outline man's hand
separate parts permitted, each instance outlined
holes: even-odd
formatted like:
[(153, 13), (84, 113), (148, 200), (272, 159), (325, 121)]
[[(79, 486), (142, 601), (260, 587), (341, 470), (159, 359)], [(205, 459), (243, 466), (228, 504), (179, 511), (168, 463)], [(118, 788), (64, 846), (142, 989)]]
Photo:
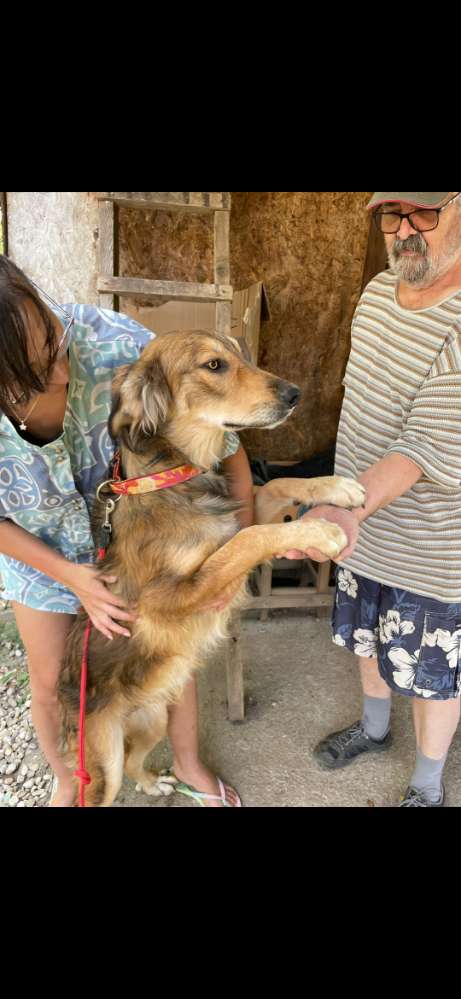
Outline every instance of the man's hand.
[[(353, 512), (341, 508), (328, 505), (320, 505), (315, 507), (299, 519), (305, 521), (315, 519), (322, 519), (339, 525), (347, 535), (348, 541), (347, 545), (343, 550), (333, 561), (337, 562), (342, 561), (352, 553), (358, 538), (359, 526), (357, 519)], [(283, 553), (277, 553), (276, 558), (302, 559), (307, 557), (319, 563), (329, 561), (330, 557), (313, 548), (303, 551), (293, 549)]]

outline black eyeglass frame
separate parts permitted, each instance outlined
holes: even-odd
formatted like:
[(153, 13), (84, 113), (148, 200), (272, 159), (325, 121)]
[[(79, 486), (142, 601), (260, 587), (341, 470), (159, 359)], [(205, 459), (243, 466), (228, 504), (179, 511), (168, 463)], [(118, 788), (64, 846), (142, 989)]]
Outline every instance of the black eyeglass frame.
[[(422, 232), (433, 231), (438, 227), (440, 214), (455, 200), (461, 195), (460, 191), (442, 206), (438, 208), (414, 208), (410, 213), (404, 213), (393, 211), (381, 211), (378, 209), (373, 212), (373, 220), (378, 231), (386, 235), (391, 235), (398, 232), (400, 228), (402, 219), (406, 218), (413, 229), (417, 232)], [(424, 228), (420, 228), (412, 222), (412, 216), (421, 214), (423, 212), (435, 212), (437, 217), (434, 225)], [(397, 227), (392, 230), (383, 230), (380, 223), (380, 219), (387, 215), (392, 215), (398, 219)]]

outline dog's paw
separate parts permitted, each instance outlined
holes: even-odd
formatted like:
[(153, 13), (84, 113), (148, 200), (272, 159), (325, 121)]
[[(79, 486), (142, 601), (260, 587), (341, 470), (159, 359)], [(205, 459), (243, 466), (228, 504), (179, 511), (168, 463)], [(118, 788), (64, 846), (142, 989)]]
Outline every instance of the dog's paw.
[(346, 547), (348, 540), (346, 534), (339, 525), (319, 518), (310, 520), (299, 521), (292, 525), (296, 533), (296, 542), (291, 546), (303, 551), (313, 548), (334, 559)]
[(343, 476), (332, 476), (330, 483), (327, 488), (327, 494), (323, 502), (330, 503), (337, 506), (354, 508), (364, 506), (366, 499), (366, 493), (365, 489), (361, 484), (354, 480)]
[(174, 793), (177, 778), (164, 771), (159, 774), (152, 774), (150, 775), (146, 773), (146, 777), (143, 777), (141, 782), (136, 784), (136, 791), (142, 791), (151, 796), (157, 797), (168, 796)]

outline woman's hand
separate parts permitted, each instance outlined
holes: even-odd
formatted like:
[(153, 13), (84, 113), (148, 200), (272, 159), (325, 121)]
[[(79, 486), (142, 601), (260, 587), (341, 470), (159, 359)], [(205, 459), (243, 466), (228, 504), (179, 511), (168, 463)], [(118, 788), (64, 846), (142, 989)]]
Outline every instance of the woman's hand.
[[(300, 520), (322, 519), (339, 525), (347, 535), (348, 541), (347, 546), (332, 561), (336, 562), (343, 561), (353, 552), (359, 534), (359, 524), (354, 513), (339, 507), (324, 505), (318, 505), (302, 516)], [(284, 553), (277, 553), (276, 558), (298, 559), (309, 558), (320, 563), (329, 561), (330, 557), (313, 548), (305, 551), (295, 550), (290, 550)]]
[(105, 584), (117, 582), (117, 577), (113, 575), (106, 575), (94, 565), (90, 564), (72, 565), (71, 569), (66, 573), (65, 585), (75, 593), (95, 627), (106, 637), (112, 641), (114, 633), (129, 637), (131, 633), (125, 628), (116, 623), (115, 619), (123, 621), (135, 621), (136, 617), (125, 609), (123, 600), (112, 593)]

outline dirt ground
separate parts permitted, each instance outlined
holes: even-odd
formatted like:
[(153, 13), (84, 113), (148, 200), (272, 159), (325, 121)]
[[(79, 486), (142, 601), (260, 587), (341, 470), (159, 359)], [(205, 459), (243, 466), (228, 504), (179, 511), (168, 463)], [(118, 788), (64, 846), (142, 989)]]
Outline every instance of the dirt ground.
[[(245, 666), (246, 716), (244, 723), (232, 723), (227, 720), (224, 654), (219, 652), (200, 676), (201, 726), (202, 757), (207, 764), (238, 789), (245, 807), (395, 807), (405, 789), (414, 764), (414, 744), (410, 699), (403, 696), (394, 698), (392, 715), (393, 747), (384, 754), (360, 759), (348, 768), (331, 774), (319, 769), (312, 757), (312, 749), (322, 736), (359, 718), (361, 713), (361, 696), (355, 657), (331, 644), (329, 621), (301, 611), (275, 611), (267, 623), (260, 622), (254, 613), (242, 622), (242, 637)], [(126, 780), (114, 807), (199, 807), (181, 794), (155, 801), (135, 791), (133, 784)], [(445, 771), (448, 806), (461, 806), (461, 728), (452, 746)], [(170, 758), (169, 747), (165, 743), (154, 754), (153, 759), (159, 767), (169, 766)]]
[[(412, 772), (415, 753), (410, 699), (403, 696), (394, 698), (392, 715), (393, 747), (384, 754), (362, 758), (346, 769), (331, 774), (319, 769), (312, 757), (312, 749), (322, 736), (361, 717), (361, 697), (355, 657), (331, 643), (329, 621), (300, 610), (273, 611), (270, 620), (263, 624), (254, 611), (242, 621), (242, 643), (245, 668), (246, 716), (243, 723), (231, 723), (227, 718), (225, 664), (224, 649), (218, 652), (199, 676), (202, 758), (214, 771), (238, 788), (244, 807), (396, 807)], [(27, 688), (27, 661), (16, 640), (14, 623), (10, 620), (2, 624), (0, 648), (0, 772), (0, 805), (43, 807), (48, 801), (51, 774), (36, 745), (30, 714), (30, 693)], [(160, 800), (148, 797), (126, 779), (113, 807), (199, 807), (179, 793)], [(461, 727), (452, 746), (445, 771), (448, 807), (461, 807)], [(170, 748), (166, 741), (153, 752), (152, 763), (161, 769), (171, 764)]]

